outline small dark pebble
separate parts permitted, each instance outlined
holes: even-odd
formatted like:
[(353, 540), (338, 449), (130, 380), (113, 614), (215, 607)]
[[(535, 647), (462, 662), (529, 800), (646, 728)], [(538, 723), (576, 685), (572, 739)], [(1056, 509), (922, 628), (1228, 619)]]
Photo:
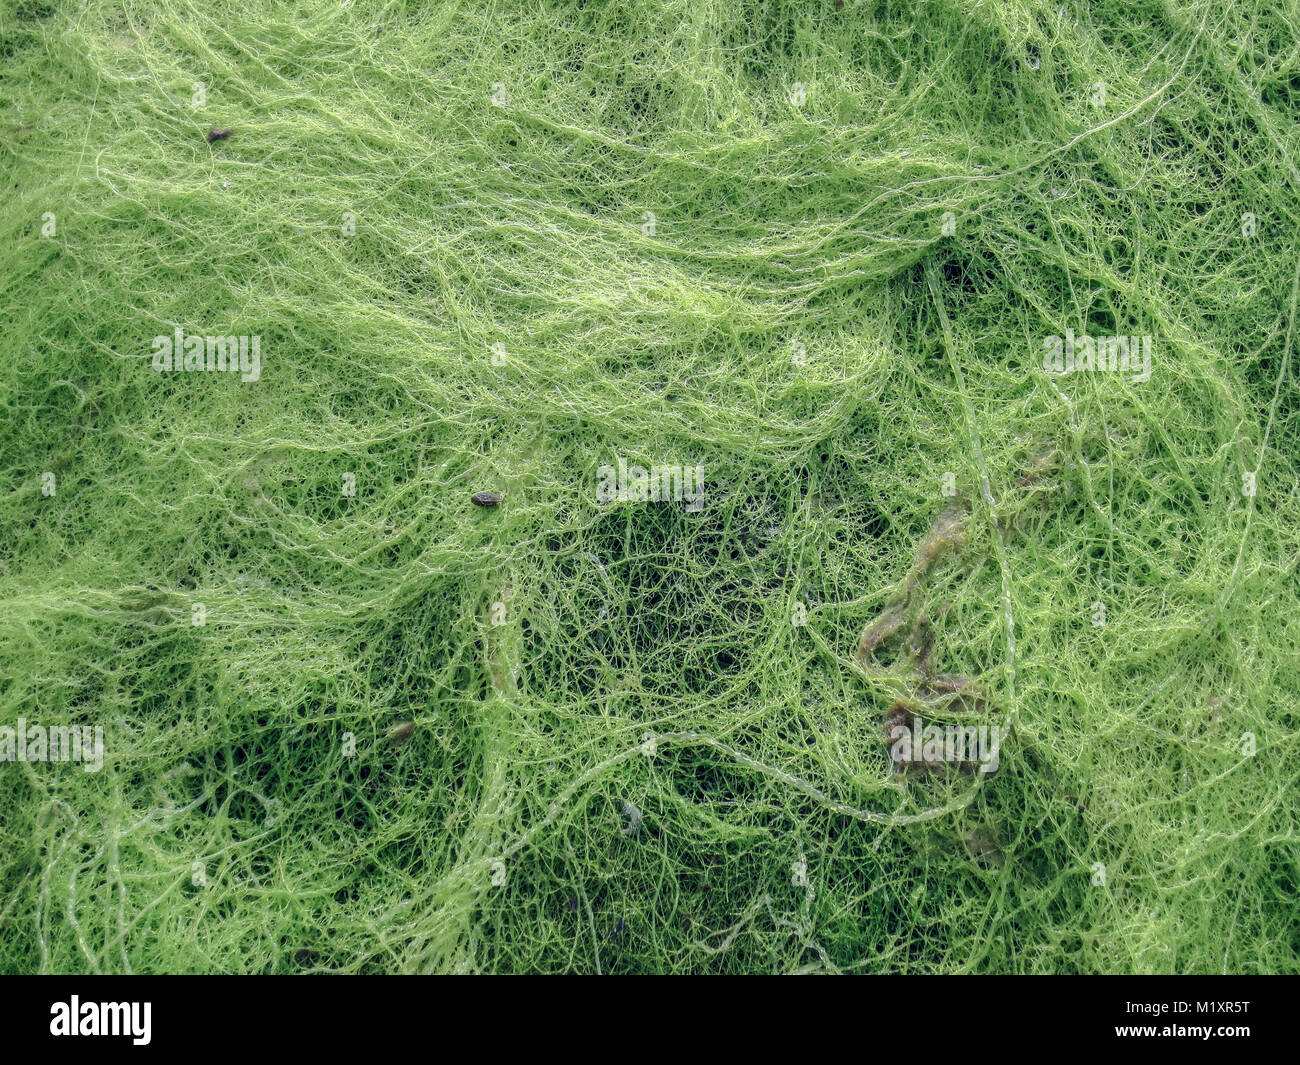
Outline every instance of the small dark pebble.
[(471, 498), (472, 503), (481, 507), (489, 507), (498, 505), (503, 501), (503, 496), (497, 493), (489, 492), (482, 492), (474, 493)]
[(410, 739), (414, 730), (414, 721), (407, 721), (396, 724), (387, 731), (386, 737), (389, 743), (393, 746), (400, 746)]
[(213, 128), (209, 130), (206, 138), (209, 144), (213, 143), (218, 140), (223, 140), (229, 137), (232, 133), (232, 129), (221, 129)]

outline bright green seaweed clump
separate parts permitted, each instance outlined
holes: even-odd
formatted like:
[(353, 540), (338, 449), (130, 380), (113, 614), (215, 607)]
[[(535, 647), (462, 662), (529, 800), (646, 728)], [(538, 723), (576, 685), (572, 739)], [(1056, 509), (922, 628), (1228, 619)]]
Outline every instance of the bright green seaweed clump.
[[(1296, 972), (1299, 941), (1300, 396), (1295, 377), (1300, 261), (1300, 8), (1296, 2), (928, 0), (545, 0), (539, 3), (0, 0), (0, 971)], [(996, 765), (891, 745), (926, 724), (1002, 737)]]

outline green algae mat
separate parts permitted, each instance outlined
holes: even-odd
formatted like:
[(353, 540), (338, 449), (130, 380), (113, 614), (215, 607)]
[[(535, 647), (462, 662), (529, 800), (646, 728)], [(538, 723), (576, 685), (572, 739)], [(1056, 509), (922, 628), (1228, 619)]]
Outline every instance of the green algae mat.
[(1296, 380), (1300, 242), (1300, 6), (1296, 1), (540, 0), (536, 2), (0, 0), (0, 972), (1275, 973), (1300, 971), (1300, 395)]

